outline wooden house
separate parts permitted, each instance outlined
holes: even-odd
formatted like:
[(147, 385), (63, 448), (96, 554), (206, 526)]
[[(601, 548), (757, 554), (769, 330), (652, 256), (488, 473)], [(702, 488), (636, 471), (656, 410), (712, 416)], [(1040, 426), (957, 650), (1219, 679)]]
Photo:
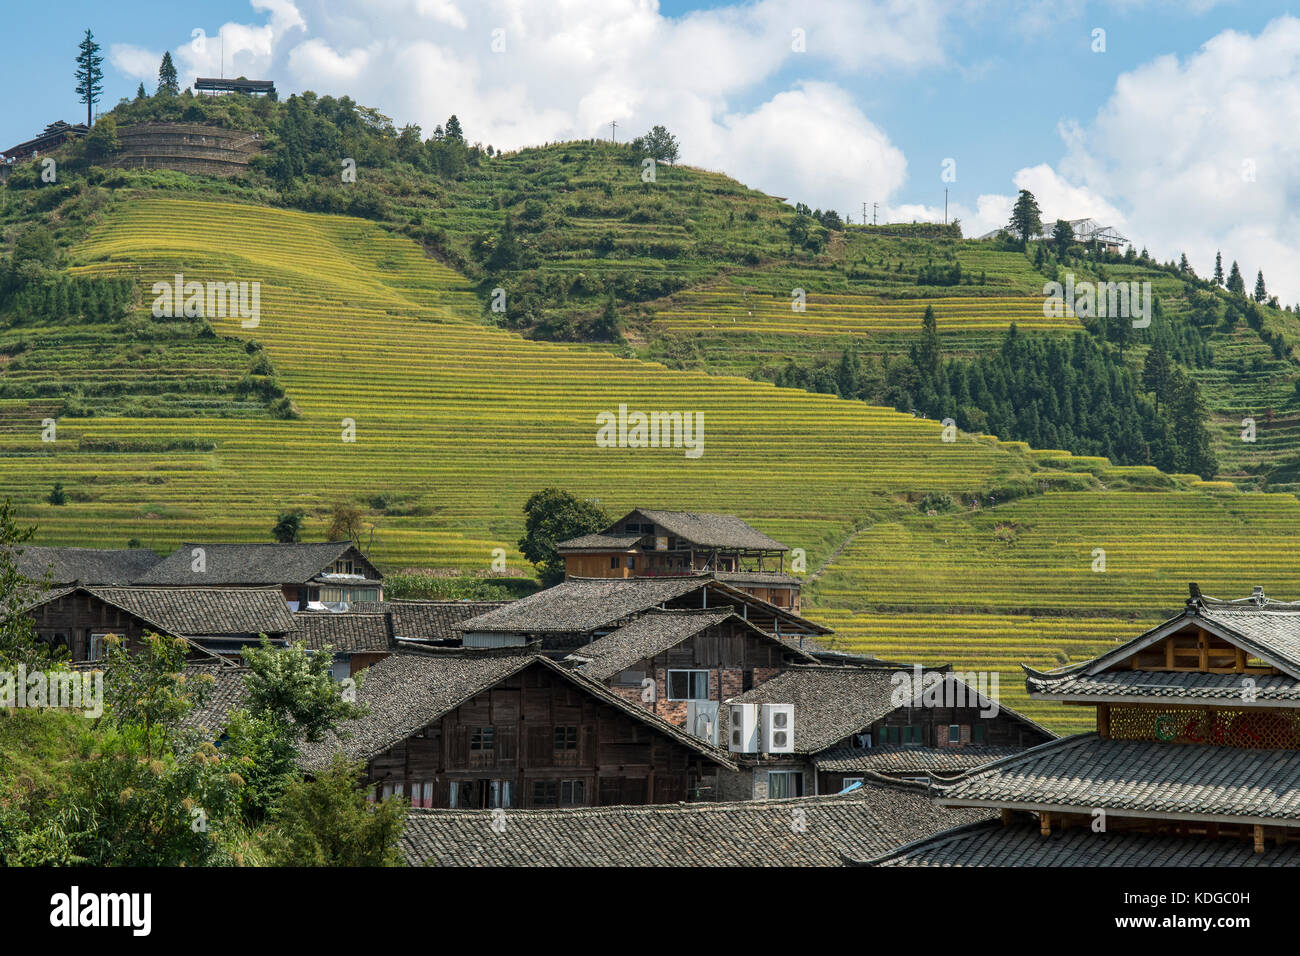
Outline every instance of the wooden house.
[(366, 764), (366, 780), (379, 798), (399, 793), (417, 807), (470, 808), (594, 806), (616, 804), (674, 803), (694, 798), (702, 789), (711, 793), (711, 780), (719, 770), (736, 769), (726, 755), (583, 676), (540, 655), (516, 652), (415, 649), (403, 648), (369, 668), (358, 692), (358, 703), (369, 704), (369, 713), (342, 728), (346, 736), (303, 745), (301, 765), (309, 771), (327, 765), (336, 751)]
[(768, 603), (799, 613), (801, 579), (786, 572), (787, 547), (734, 516), (701, 513), (636, 509), (601, 532), (559, 542), (557, 552), (565, 558), (566, 578), (618, 578), (679, 575), (706, 572)]
[[(717, 716), (720, 702), (747, 691), (782, 672), (793, 663), (814, 663), (812, 655), (775, 637), (742, 618), (730, 606), (716, 609), (650, 610), (624, 626), (574, 651), (568, 658), (579, 663), (580, 672), (657, 715), (717, 745)], [(687, 726), (688, 716), (693, 716), (697, 726)]]
[(95, 587), (78, 585), (45, 592), (24, 611), (34, 620), (38, 637), (54, 646), (66, 648), (73, 664), (102, 658), (104, 637), (113, 634), (135, 645), (146, 632), (182, 638), (213, 653), (231, 652), (263, 636), (283, 642), (295, 624), (277, 588), (225, 588)]
[(573, 577), (555, 586), (462, 622), (463, 639), (466, 647), (522, 646), (535, 641), (546, 651), (576, 650), (614, 631), (652, 609), (732, 610), (744, 621), (805, 651), (815, 646), (814, 637), (831, 633), (829, 629), (806, 619), (791, 610), (768, 603), (706, 572), (678, 576), (582, 579)]
[(1258, 587), (1249, 599), (1222, 601), (1202, 596), (1194, 583), (1184, 613), (1087, 662), (1047, 673), (1026, 668), (1028, 690), (1033, 697), (1096, 710), (1096, 731), (1058, 739), (968, 772), (936, 787), (936, 799), (945, 806), (999, 810), (1001, 821), (922, 840), (875, 862), (890, 865), (953, 865), (965, 860), (991, 865), (1296, 865), (1300, 856), (1300, 602), (1269, 601)]
[(341, 605), (359, 601), (378, 601), (383, 599), (382, 574), (350, 541), (322, 543), (222, 544), (204, 543), (187, 543), (136, 578), (136, 584), (175, 587), (280, 587), (291, 610), (306, 610), (315, 605)]
[(793, 740), (788, 752), (731, 753), (742, 771), (720, 777), (721, 799), (762, 799), (838, 792), (846, 787), (881, 778), (924, 780), (981, 765), (1055, 738), (1051, 732), (1010, 709), (994, 703), (947, 668), (924, 669), (881, 661), (870, 665), (793, 665), (760, 685), (723, 703), (719, 720), (723, 744), (727, 747), (731, 704), (787, 704), (793, 706)]

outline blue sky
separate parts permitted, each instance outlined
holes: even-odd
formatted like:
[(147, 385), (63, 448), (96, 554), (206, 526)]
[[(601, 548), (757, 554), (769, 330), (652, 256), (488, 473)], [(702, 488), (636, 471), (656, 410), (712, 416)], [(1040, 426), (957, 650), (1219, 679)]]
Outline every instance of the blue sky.
[[(0, 117), (0, 141), (6, 146), (29, 137), (51, 120), (85, 118), (71, 87), (76, 45), (88, 25), (106, 52), (105, 104), (132, 93), (165, 48), (175, 52), (184, 82), (217, 68), (215, 39), (203, 57), (191, 52), (192, 31), (225, 32), (229, 71), (274, 78), (283, 94), (307, 88), (353, 97), (425, 128), (457, 111), (470, 138), (506, 147), (601, 133), (616, 118), (623, 133), (664, 121), (682, 140), (683, 161), (729, 172), (756, 188), (860, 216), (862, 201), (878, 201), (884, 215), (905, 219), (942, 216), (944, 185), (969, 234), (996, 223), (1018, 186), (1031, 185), (1048, 215), (1113, 218), (1141, 243), (1167, 258), (1184, 248), (1205, 269), (1217, 246), (1237, 241), (1244, 267), (1287, 271), (1293, 213), (1265, 213), (1271, 204), (1295, 207), (1297, 182), (1280, 168), (1300, 144), (1280, 139), (1267, 125), (1300, 127), (1295, 101), (1286, 96), (1300, 70), (1300, 28), (1284, 3), (1151, 0), (949, 0), (881, 0), (726, 3), (625, 0), (272, 0), (217, 0), (206, 2), (76, 2), (11, 5), (2, 63), (11, 97)], [(1170, 158), (1146, 149), (1128, 157), (1122, 139), (1146, 134), (1172, 140), (1185, 165), (1162, 172)], [(1248, 159), (1260, 172), (1245, 195), (1217, 181)], [(1208, 184), (1223, 207), (1191, 222), (1182, 218)], [(1179, 85), (1190, 89), (1201, 118), (1177, 126)], [(509, 49), (494, 58), (488, 33), (499, 25)], [(787, 39), (797, 27), (806, 33), (806, 51), (794, 55)], [(945, 185), (938, 174), (946, 158), (956, 160), (957, 181)], [(1241, 218), (1257, 209), (1274, 221), (1245, 228)], [(1105, 29), (1105, 52), (1092, 50), (1096, 28)], [(1062, 123), (1079, 133), (1073, 145), (1062, 139)], [(1184, 190), (1161, 199), (1171, 182)], [(1222, 152), (1209, 169), (1204, 156)]]

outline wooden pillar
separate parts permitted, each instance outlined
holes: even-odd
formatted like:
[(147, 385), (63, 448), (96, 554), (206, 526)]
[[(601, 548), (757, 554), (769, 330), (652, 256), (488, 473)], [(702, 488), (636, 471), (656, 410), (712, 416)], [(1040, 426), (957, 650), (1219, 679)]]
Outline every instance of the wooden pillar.
[(1253, 827), (1254, 837), (1254, 849), (1257, 854), (1261, 854), (1265, 852), (1264, 834), (1264, 827), (1261, 825), (1256, 825)]
[(1047, 812), (1040, 812), (1040, 834), (1045, 837), (1051, 836), (1051, 814)]
[(1009, 808), (1001, 808), (1001, 822), (1003, 826), (1007, 826), (1011, 824), (1013, 817), (1013, 811)]
[(1109, 709), (1109, 704), (1103, 703), (1097, 706), (1096, 711), (1096, 722), (1098, 735), (1103, 738), (1109, 738), (1110, 734)]

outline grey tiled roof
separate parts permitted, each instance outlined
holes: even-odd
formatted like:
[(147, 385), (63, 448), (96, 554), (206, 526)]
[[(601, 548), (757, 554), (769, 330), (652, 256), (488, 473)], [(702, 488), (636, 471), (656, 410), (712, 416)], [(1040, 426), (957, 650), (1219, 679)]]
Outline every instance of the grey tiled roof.
[(278, 588), (182, 588), (132, 587), (86, 587), (85, 591), (130, 613), (167, 634), (189, 637), (207, 637), (255, 635), (282, 635), (294, 629), (294, 619)]
[(491, 811), (410, 810), (401, 843), (409, 864), (446, 866), (839, 866), (846, 857), (865, 858), (957, 824), (986, 817), (983, 811), (941, 809), (928, 800), (921, 789), (902, 786), (867, 785), (851, 794), (777, 800), (505, 811), (503, 833), (493, 832)]
[(465, 621), (461, 627), (466, 631), (584, 632), (608, 626), (699, 588), (709, 579), (702, 576), (595, 579), (573, 578), (552, 587)]
[(391, 650), (395, 645), (389, 614), (371, 613), (315, 611), (300, 611), (292, 614), (298, 630), (290, 639), (316, 651), (329, 644), (335, 652), (374, 652)]
[(349, 612), (387, 613), (392, 616), (395, 638), (408, 640), (459, 640), (461, 636), (460, 624), (471, 618), (505, 606), (511, 602), (408, 600), (395, 600), (379, 602), (352, 601)]
[(540, 655), (514, 652), (463, 651), (454, 653), (410, 649), (408, 645), (368, 668), (358, 690), (357, 702), (369, 707), (369, 713), (343, 725), (344, 739), (331, 734), (320, 742), (303, 744), (299, 762), (309, 770), (326, 764), (338, 750), (350, 759), (367, 760), (403, 740), (486, 689), (529, 666), (545, 667), (608, 705), (723, 767), (736, 769), (724, 751), (712, 747), (596, 683)]
[[(896, 708), (890, 697), (895, 685), (891, 677), (897, 670), (891, 667), (870, 667), (809, 665), (792, 667), (729, 701), (735, 703), (788, 703), (794, 705), (794, 747), (796, 753), (811, 754), (837, 744), (847, 736), (861, 731)], [(725, 740), (728, 729), (728, 707), (719, 708), (720, 739)]]
[(1232, 748), (1220, 746), (1109, 739), (1090, 733), (1054, 740), (972, 771), (936, 787), (936, 798), (953, 805), (997, 805), (1028, 809), (1055, 808), (1088, 812), (1100, 808), (1121, 816), (1182, 816), (1201, 819), (1272, 821), (1300, 820), (1300, 751)]
[[(262, 585), (307, 583), (330, 566), (352, 546), (348, 541), (318, 543), (251, 543), (185, 543), (177, 551), (160, 561), (136, 579), (136, 583), (160, 585)], [(202, 547), (205, 558), (205, 571), (193, 571), (192, 551)]]
[(840, 772), (871, 771), (884, 774), (941, 773), (947, 774), (971, 769), (1001, 758), (1022, 752), (1025, 748), (1010, 746), (980, 745), (968, 745), (960, 747), (933, 747), (914, 745), (887, 745), (864, 749), (845, 747), (830, 748), (815, 755), (813, 763), (820, 772)]
[(51, 584), (122, 585), (129, 584), (161, 560), (155, 552), (147, 549), (92, 549), (23, 545), (16, 549), (18, 570), (26, 577), (37, 582), (44, 581), (48, 573)]
[(628, 624), (578, 649), (573, 655), (591, 660), (580, 667), (581, 673), (595, 680), (603, 681), (642, 660), (656, 655), (707, 629), (734, 618), (736, 626), (751, 633), (754, 639), (779, 644), (785, 652), (798, 659), (812, 661), (811, 657), (785, 641), (781, 641), (750, 625), (728, 608), (716, 610), (666, 610), (652, 609)]
[(632, 548), (640, 542), (643, 536), (639, 533), (631, 534), (617, 534), (595, 533), (580, 536), (558, 543), (556, 547), (560, 550), (627, 550)]
[(187, 664), (184, 672), (188, 680), (203, 675), (210, 675), (213, 681), (204, 704), (191, 710), (182, 721), (183, 726), (202, 731), (208, 736), (215, 736), (225, 725), (230, 711), (245, 704), (248, 693), (245, 679), (251, 672), (247, 667), (224, 664)]
[(710, 603), (736, 607), (746, 603), (795, 626), (816, 633), (829, 633), (829, 629), (734, 588), (707, 572), (683, 575), (619, 578), (573, 578), (465, 622), (461, 629), (466, 632), (552, 633), (581, 633), (610, 628), (650, 609), (709, 586), (716, 596)]
[[(637, 509), (638, 513), (664, 528), (674, 535), (694, 543), (708, 547), (759, 550), (788, 550), (784, 544), (760, 532), (738, 517), (718, 514)], [(616, 533), (621, 521), (607, 530)]]
[(803, 581), (796, 576), (787, 573), (767, 571), (737, 571), (733, 572), (715, 571), (714, 576), (719, 580), (737, 586), (790, 586), (801, 587)]
[[(1138, 699), (1165, 698), (1186, 701), (1242, 701), (1244, 688), (1251, 686), (1257, 703), (1282, 702), (1300, 702), (1300, 680), (1286, 675), (1232, 674), (1130, 670), (1113, 670), (1092, 674), (1076, 669), (1070, 672), (1044, 673), (1025, 667), (1027, 687), (1032, 695), (1100, 700), (1129, 698)], [(1245, 678), (1252, 679), (1253, 685), (1243, 684)]]
[(1194, 835), (1184, 837), (1112, 830), (1098, 834), (1086, 827), (1075, 827), (1043, 838), (1036, 823), (1014, 823), (1004, 827), (998, 820), (969, 824), (917, 841), (867, 861), (866, 865), (893, 867), (1005, 866), (1012, 867), (1275, 867), (1300, 865), (1300, 845), (1294, 842), (1278, 846), (1270, 842), (1263, 854), (1255, 854), (1252, 842)]

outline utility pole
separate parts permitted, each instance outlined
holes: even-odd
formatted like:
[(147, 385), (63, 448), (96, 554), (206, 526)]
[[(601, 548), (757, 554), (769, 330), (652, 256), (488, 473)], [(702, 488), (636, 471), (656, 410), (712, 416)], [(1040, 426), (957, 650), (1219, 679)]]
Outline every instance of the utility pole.
[(877, 219), (876, 212), (878, 203), (874, 202), (872, 204), (872, 222), (873, 226), (877, 224)]
[(867, 215), (866, 210), (867, 204), (864, 200), (863, 205), (863, 224), (865, 228), (867, 221)]
[(616, 121), (611, 121), (611, 142), (616, 142), (615, 132), (617, 125)]

